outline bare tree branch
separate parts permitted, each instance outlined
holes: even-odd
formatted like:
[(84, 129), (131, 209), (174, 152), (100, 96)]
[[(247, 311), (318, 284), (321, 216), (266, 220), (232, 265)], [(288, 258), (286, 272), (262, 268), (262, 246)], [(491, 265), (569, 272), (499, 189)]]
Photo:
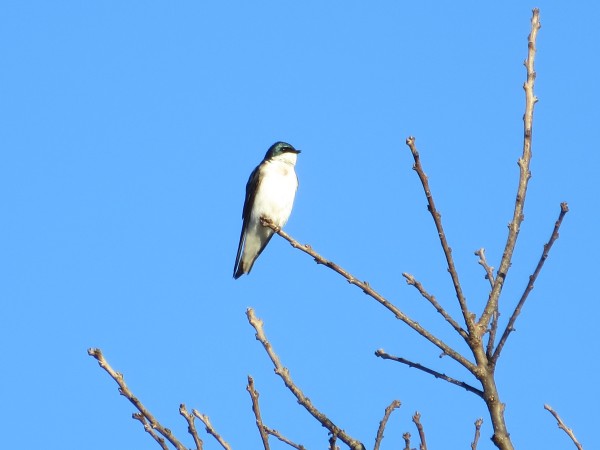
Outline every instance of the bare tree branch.
[(339, 447), (336, 445), (337, 437), (336, 435), (331, 435), (331, 437), (329, 439), (329, 450), (339, 450)]
[(208, 416), (201, 413), (197, 410), (193, 408), (192, 412), (196, 417), (202, 421), (208, 434), (212, 435), (222, 447), (226, 450), (231, 450), (230, 445), (217, 433), (215, 429), (212, 425)]
[(195, 416), (187, 411), (185, 404), (181, 403), (179, 410), (180, 414), (185, 418), (188, 424), (188, 431), (192, 436), (194, 440), (197, 450), (203, 450), (203, 442), (199, 436), (197, 430), (195, 426)]
[(132, 418), (141, 422), (143, 426), (145, 431), (150, 434), (152, 438), (156, 441), (163, 450), (170, 450), (164, 439), (158, 435), (148, 422), (145, 417), (141, 413), (137, 412), (132, 414)]
[(406, 139), (406, 143), (410, 150), (414, 160), (413, 168), (417, 173), (422, 184), (428, 203), (428, 210), (432, 215), (448, 266), (448, 272), (450, 273), (456, 294), (467, 329), (471, 333), (473, 328), (474, 318), (468, 310), (466, 299), (463, 294), (457, 271), (452, 256), (452, 251), (447, 241), (445, 233), (443, 229), (441, 218), (441, 214), (437, 211), (428, 181), (428, 178), (423, 169), (420, 160), (420, 156), (415, 145), (415, 138), (411, 136)]
[(541, 26), (539, 19), (539, 9), (535, 8), (532, 15), (531, 24), (531, 31), (528, 38), (528, 55), (525, 64), (527, 75), (527, 79), (524, 85), (526, 102), (524, 119), (524, 138), (522, 155), (518, 162), (520, 173), (513, 217), (508, 227), (509, 231), (505, 247), (498, 270), (493, 287), (481, 317), (478, 322), (479, 334), (483, 336), (494, 311), (498, 309), (499, 298), (510, 266), (521, 224), (524, 218), (523, 214), (528, 183), (531, 176), (530, 165), (532, 154), (532, 133), (534, 106), (538, 100), (534, 93), (534, 84), (536, 76), (534, 65), (536, 50), (536, 41), (538, 32)]
[(583, 450), (583, 447), (578, 441), (572, 430), (566, 426), (556, 411), (553, 410), (550, 406), (546, 404), (544, 408), (552, 414), (557, 421), (558, 427), (564, 431), (571, 439), (578, 450)]
[(473, 253), (480, 258), (478, 262), (485, 270), (486, 274), (485, 278), (489, 280), (491, 289), (494, 285), (494, 279), (493, 270), (494, 268), (490, 266), (487, 262), (485, 255), (485, 251), (483, 247)]
[(306, 450), (304, 446), (295, 443), (282, 435), (280, 432), (265, 425), (263, 425), (264, 428), (266, 432), (283, 442), (298, 450)]
[(471, 450), (476, 450), (477, 448), (478, 443), (480, 435), (480, 431), (483, 420), (484, 419), (480, 418), (475, 421), (474, 426), (475, 424), (475, 434), (474, 439), (471, 445)]
[(484, 392), (462, 381), (457, 380), (444, 374), (417, 363), (411, 361), (404, 358), (391, 355), (387, 353), (382, 349), (377, 349), (375, 355), (383, 359), (391, 360), (405, 364), (410, 367), (415, 368), (434, 376), (436, 378), (441, 379), (455, 385), (463, 388), (483, 398)]
[(420, 421), (421, 416), (419, 412), (418, 411), (414, 414), (412, 419), (416, 426), (419, 434), (420, 442), (420, 447), (419, 445), (420, 450), (427, 450), (427, 448), (424, 429)]
[(262, 420), (261, 415), (258, 399), (259, 399), (259, 394), (256, 390), (254, 386), (254, 381), (252, 377), (248, 374), (248, 380), (247, 391), (249, 392), (252, 402), (252, 409), (255, 416), (257, 428), (258, 428), (263, 444), (264, 450), (270, 450), (268, 439), (268, 434), (265, 428)]
[(422, 336), (441, 349), (444, 353), (452, 358), (471, 371), (476, 370), (476, 366), (471, 362), (449, 346), (444, 342), (425, 329), (418, 323), (410, 318), (376, 291), (366, 282), (362, 282), (348, 272), (344, 269), (333, 262), (324, 258), (312, 249), (311, 245), (305, 244), (301, 244), (266, 218), (261, 218), (262, 225), (270, 228), (290, 243), (294, 247), (313, 257), (317, 263), (328, 267), (342, 276), (350, 283), (360, 288), (366, 294), (374, 299), (394, 314), (396, 318), (402, 321)]
[[(491, 322), (486, 350), (486, 355), (488, 360), (490, 360), (494, 349), (495, 341), (498, 325), (498, 321), (500, 314), (497, 307), (493, 312)], [(484, 268), (486, 274), (485, 278), (489, 280), (491, 288), (493, 289), (494, 283), (493, 267), (489, 266), (486, 259), (485, 254), (485, 248), (481, 248), (473, 253), (479, 257), (478, 263)]]
[(263, 327), (263, 321), (256, 317), (252, 308), (248, 308), (246, 312), (249, 322), (256, 332), (256, 339), (260, 341), (275, 367), (275, 373), (281, 377), (285, 385), (294, 395), (297, 399), (299, 403), (333, 435), (338, 437), (353, 450), (366, 450), (363, 444), (349, 435), (343, 430), (336, 426), (326, 415), (319, 411), (297, 386), (293, 383), (289, 370), (282, 365), (279, 358), (273, 349), (264, 332)]
[(385, 408), (384, 416), (380, 422), (376, 436), (374, 450), (379, 450), (381, 442), (384, 437), (384, 431), (390, 416), (393, 411), (401, 406), (401, 402), (395, 399), (389, 406)]
[(413, 275), (406, 273), (401, 274), (404, 276), (408, 284), (414, 286), (424, 298), (428, 300), (432, 305), (460, 335), (468, 342), (468, 335), (466, 331), (452, 318), (438, 302), (433, 295), (429, 294), (424, 288), (420, 282), (415, 279)]
[(555, 223), (554, 228), (548, 242), (544, 245), (542, 254), (534, 272), (529, 278), (529, 281), (507, 325), (492, 357), (492, 364), (496, 363), (505, 344), (507, 339), (512, 331), (514, 331), (514, 324), (518, 317), (529, 294), (534, 289), (534, 284), (545, 262), (554, 243), (559, 238), (559, 230), (563, 220), (569, 209), (567, 203), (561, 203), (561, 210)]
[(407, 432), (403, 434), (403, 438), (405, 442), (405, 445), (404, 450), (411, 450), (410, 445), (411, 445), (410, 442), (411, 434), (408, 432)]
[(486, 348), (486, 356), (488, 361), (492, 360), (496, 336), (497, 334), (499, 322), (500, 313), (497, 309), (493, 311), (492, 316), (489, 332), (488, 340)]
[[(101, 368), (105, 370), (115, 381), (118, 385), (120, 394), (126, 397), (136, 408), (147, 421), (152, 429), (156, 430), (174, 446), (179, 450), (186, 450), (186, 447), (172, 434), (171, 430), (161, 425), (158, 421), (141, 402), (138, 398), (134, 396), (127, 386), (121, 373), (115, 371), (105, 359), (101, 350), (97, 348), (88, 348), (88, 354), (96, 359)], [(134, 418), (141, 421), (139, 417), (134, 416)], [(157, 438), (153, 435), (155, 439)]]

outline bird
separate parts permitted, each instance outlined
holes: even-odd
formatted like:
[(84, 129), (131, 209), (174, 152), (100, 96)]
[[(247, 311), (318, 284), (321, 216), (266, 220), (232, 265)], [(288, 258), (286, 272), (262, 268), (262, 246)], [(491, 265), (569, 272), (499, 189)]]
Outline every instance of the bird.
[(243, 223), (233, 273), (234, 280), (245, 274), (249, 274), (255, 261), (262, 252), (274, 234), (273, 229), (261, 225), (261, 218), (270, 219), (277, 227), (284, 227), (291, 213), (298, 185), (298, 179), (295, 170), (298, 155), (301, 151), (296, 149), (289, 143), (279, 141), (271, 145), (260, 164), (252, 171), (246, 186), (246, 192), (242, 215)]

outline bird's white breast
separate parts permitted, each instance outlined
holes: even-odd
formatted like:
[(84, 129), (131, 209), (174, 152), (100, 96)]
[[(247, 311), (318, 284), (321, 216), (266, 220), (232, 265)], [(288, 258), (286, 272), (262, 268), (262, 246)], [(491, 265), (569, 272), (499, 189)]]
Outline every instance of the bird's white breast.
[(256, 193), (252, 215), (252, 221), (258, 221), (260, 217), (268, 217), (277, 225), (281, 227), (286, 223), (291, 213), (296, 192), (298, 185), (297, 177), (294, 170), (294, 166), (295, 160), (291, 161), (284, 159), (274, 159), (266, 164), (261, 181)]

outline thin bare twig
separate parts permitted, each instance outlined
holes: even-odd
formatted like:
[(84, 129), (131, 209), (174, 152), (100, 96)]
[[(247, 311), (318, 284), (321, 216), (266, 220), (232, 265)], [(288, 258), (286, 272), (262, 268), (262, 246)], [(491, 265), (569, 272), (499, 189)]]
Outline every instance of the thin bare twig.
[(435, 297), (427, 292), (419, 281), (416, 280), (413, 275), (406, 273), (401, 274), (404, 276), (408, 284), (414, 286), (424, 298), (428, 300), (432, 305), (457, 332), (468, 342), (468, 335), (466, 331), (451, 317), (439, 303), (435, 298)]
[(414, 414), (412, 419), (416, 426), (419, 434), (420, 442), (420, 447), (419, 445), (420, 450), (427, 450), (427, 448), (424, 429), (420, 421), (421, 416), (419, 412), (418, 411)]
[(494, 348), (496, 336), (497, 335), (500, 313), (497, 309), (493, 311), (490, 326), (488, 340), (486, 348), (486, 356), (489, 362), (492, 358)]
[(411, 450), (410, 445), (411, 434), (408, 432), (407, 432), (403, 434), (403, 438), (405, 442), (405, 445), (404, 450)]
[(534, 284), (545, 262), (554, 243), (559, 238), (559, 230), (563, 220), (569, 209), (567, 203), (565, 202), (561, 203), (561, 209), (558, 218), (555, 223), (552, 233), (547, 243), (544, 245), (542, 254), (534, 272), (529, 278), (529, 281), (513, 313), (510, 318), (508, 323), (496, 348), (492, 357), (492, 364), (495, 364), (511, 332), (514, 331), (514, 325), (518, 317), (529, 294), (534, 289)]
[(549, 405), (545, 404), (544, 408), (552, 414), (557, 421), (558, 427), (564, 431), (571, 439), (578, 450), (583, 450), (583, 446), (579, 443), (572, 429), (568, 428), (562, 420), (558, 413), (552, 409)]
[(526, 102), (524, 118), (524, 138), (522, 155), (518, 161), (520, 172), (513, 217), (508, 227), (509, 231), (506, 243), (493, 287), (481, 317), (478, 322), (479, 334), (483, 336), (494, 311), (498, 309), (499, 298), (510, 266), (521, 224), (524, 218), (523, 214), (528, 183), (531, 176), (530, 163), (532, 156), (532, 133), (534, 106), (538, 100), (534, 93), (534, 84), (536, 76), (534, 65), (536, 50), (536, 41), (538, 32), (541, 26), (539, 19), (539, 9), (535, 8), (533, 12), (531, 23), (531, 31), (528, 38), (528, 55), (524, 64), (527, 72), (527, 79), (524, 85)]
[(307, 244), (301, 244), (266, 218), (261, 218), (262, 225), (270, 228), (276, 233), (286, 240), (294, 247), (313, 257), (317, 263), (326, 266), (342, 276), (350, 283), (360, 288), (366, 294), (374, 299), (394, 314), (396, 318), (402, 321), (422, 336), (438, 347), (447, 355), (458, 362), (470, 371), (476, 370), (476, 366), (471, 362), (444, 342), (425, 329), (417, 322), (411, 319), (404, 313), (375, 290), (366, 282), (362, 282), (338, 265), (331, 261), (324, 258), (315, 251)]
[[(495, 341), (498, 325), (498, 321), (500, 314), (497, 307), (494, 311), (493, 311), (486, 350), (486, 355), (488, 360), (490, 360), (494, 349)], [(484, 268), (486, 274), (485, 278), (488, 279), (491, 287), (493, 290), (494, 284), (494, 279), (493, 270), (494, 268), (489, 265), (485, 256), (485, 248), (481, 248), (473, 253), (479, 257), (478, 263)]]
[(337, 438), (337, 437), (334, 433), (329, 439), (329, 450), (339, 450), (339, 446), (338, 448), (336, 444)]
[(215, 429), (212, 425), (208, 416), (201, 413), (197, 410), (193, 408), (192, 412), (198, 419), (202, 421), (205, 426), (206, 431), (215, 438), (220, 445), (226, 450), (231, 450), (230, 445), (217, 433)]
[(401, 402), (397, 400), (393, 400), (389, 406), (385, 408), (384, 416), (380, 422), (376, 436), (374, 450), (379, 450), (381, 442), (384, 437), (384, 431), (390, 416), (393, 411), (401, 406)]
[(471, 448), (472, 450), (476, 450), (477, 449), (478, 441), (480, 437), (480, 431), (483, 420), (484, 419), (480, 418), (475, 421), (474, 426), (475, 424), (475, 434), (473, 442), (471, 444)]
[(402, 363), (410, 367), (415, 368), (434, 376), (436, 378), (441, 379), (455, 385), (463, 388), (483, 398), (484, 392), (462, 381), (457, 380), (444, 374), (417, 363), (411, 361), (404, 358), (391, 355), (380, 349), (375, 351), (375, 355), (383, 359), (391, 360)]
[(179, 410), (180, 414), (185, 418), (188, 424), (188, 431), (192, 436), (194, 440), (197, 450), (203, 450), (203, 442), (199, 436), (195, 424), (195, 416), (187, 411), (185, 404), (181, 403)]
[(305, 396), (301, 389), (296, 386), (291, 377), (289, 370), (282, 365), (279, 358), (273, 349), (264, 332), (262, 320), (256, 317), (252, 308), (248, 308), (246, 312), (249, 322), (256, 332), (256, 339), (260, 341), (271, 360), (275, 368), (275, 373), (280, 376), (286, 386), (294, 395), (300, 404), (334, 436), (338, 437), (353, 450), (365, 450), (364, 445), (359, 441), (353, 438), (340, 428), (335, 425), (328, 417), (317, 409), (312, 403), (309, 398)]
[(485, 255), (485, 248), (481, 248), (473, 253), (479, 257), (478, 263), (483, 267), (486, 273), (485, 278), (489, 280), (491, 289), (494, 285), (494, 279), (493, 270), (494, 268), (490, 266), (487, 262)]
[(263, 423), (262, 419), (258, 400), (259, 398), (259, 394), (256, 390), (254, 386), (254, 381), (252, 377), (248, 374), (248, 380), (247, 391), (249, 392), (252, 402), (252, 409), (255, 416), (257, 428), (258, 428), (263, 444), (264, 450), (270, 450), (268, 438), (268, 434)]
[(150, 425), (146, 419), (140, 412), (132, 414), (132, 418), (141, 422), (143, 426), (145, 431), (150, 434), (152, 438), (156, 441), (163, 450), (169, 450), (169, 448), (164, 439), (164, 438), (160, 437)]
[[(101, 350), (97, 348), (88, 348), (88, 354), (96, 359), (101, 368), (105, 370), (115, 381), (118, 385), (120, 394), (126, 397), (135, 407), (148, 422), (151, 428), (156, 430), (174, 446), (179, 450), (186, 450), (186, 447), (172, 434), (171, 430), (161, 425), (158, 421), (141, 402), (137, 397), (136, 398), (127, 386), (121, 373), (115, 371), (105, 359)], [(140, 420), (139, 415), (137, 418), (134, 414), (135, 419)]]
[(283, 442), (298, 450), (306, 450), (304, 446), (295, 443), (282, 435), (280, 432), (265, 425), (263, 425), (264, 428), (266, 432)]
[(448, 244), (441, 220), (441, 214), (437, 211), (428, 181), (428, 178), (423, 169), (420, 160), (420, 155), (416, 148), (414, 136), (411, 136), (406, 139), (406, 144), (410, 150), (414, 160), (413, 168), (417, 173), (422, 184), (428, 203), (428, 210), (431, 214), (433, 218), (443, 250), (448, 266), (448, 271), (450, 274), (465, 323), (470, 334), (473, 328), (473, 316), (468, 310), (466, 299), (462, 291), (462, 289), (452, 255), (452, 250)]

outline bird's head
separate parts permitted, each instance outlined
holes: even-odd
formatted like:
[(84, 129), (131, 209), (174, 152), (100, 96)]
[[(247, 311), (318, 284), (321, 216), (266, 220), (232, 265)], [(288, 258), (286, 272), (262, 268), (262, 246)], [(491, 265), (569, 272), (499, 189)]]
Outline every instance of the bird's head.
[(295, 156), (302, 151), (295, 149), (290, 143), (279, 141), (270, 146), (266, 154), (264, 159), (267, 160), (279, 157), (286, 154), (292, 154)]

